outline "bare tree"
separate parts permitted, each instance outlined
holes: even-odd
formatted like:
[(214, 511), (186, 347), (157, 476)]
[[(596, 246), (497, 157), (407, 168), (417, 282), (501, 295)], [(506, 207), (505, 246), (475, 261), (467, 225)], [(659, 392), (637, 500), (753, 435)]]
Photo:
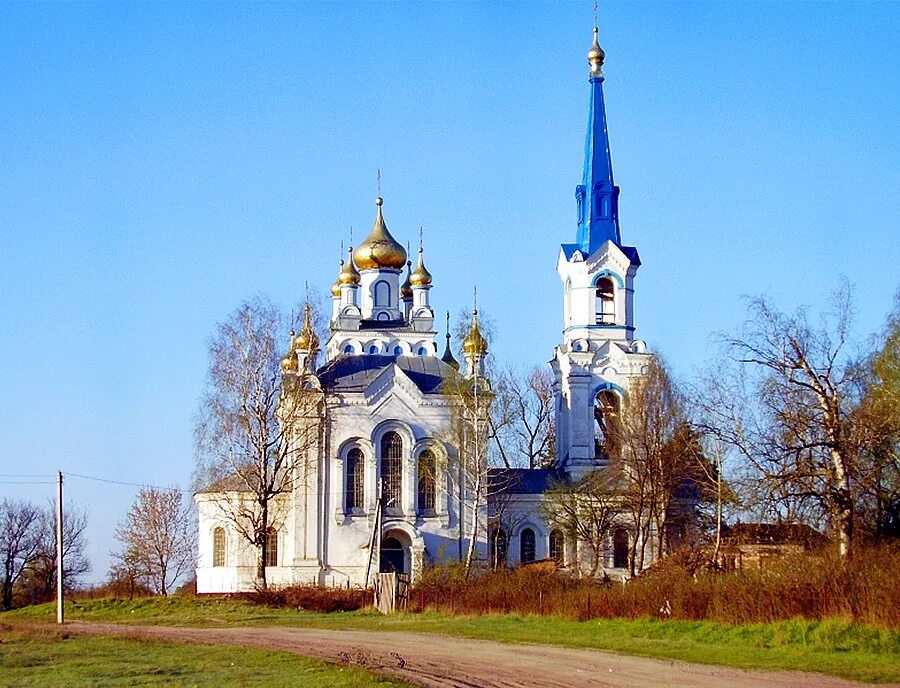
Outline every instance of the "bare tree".
[(831, 312), (811, 323), (805, 308), (790, 315), (781, 312), (764, 297), (751, 300), (746, 324), (736, 336), (723, 337), (726, 353), (732, 363), (719, 364), (705, 388), (710, 392), (703, 402), (706, 428), (733, 447), (754, 470), (767, 502), (788, 517), (808, 517), (810, 509), (820, 509), (836, 534), (840, 555), (849, 556), (854, 535), (854, 507), (853, 483), (858, 474), (858, 452), (864, 430), (856, 418), (862, 388), (859, 366), (855, 366), (847, 350), (852, 317), (850, 289), (845, 284), (833, 294)]
[(555, 453), (553, 378), (549, 369), (545, 367), (534, 367), (524, 371), (507, 368), (498, 376), (493, 386), (496, 397), (496, 403), (491, 414), (492, 438), (497, 445), (497, 451), (506, 466), (523, 465), (529, 468), (536, 468), (548, 465), (553, 460)]
[[(39, 541), (37, 550), (29, 561), (21, 585), (23, 594), (33, 603), (49, 601), (55, 597), (57, 583), (56, 512), (54, 506), (49, 506), (41, 511), (40, 519), (37, 526), (39, 530)], [(77, 586), (80, 578), (92, 569), (87, 555), (87, 543), (86, 539), (87, 515), (85, 509), (76, 505), (67, 505), (63, 522), (63, 583), (64, 591), (70, 591)]]
[(14, 588), (28, 565), (40, 547), (42, 522), (42, 513), (40, 508), (28, 502), (5, 499), (0, 503), (0, 555), (3, 565), (2, 591), (0, 589), (0, 603), (5, 611), (12, 608)]
[(666, 531), (677, 491), (692, 477), (695, 447), (682, 432), (686, 426), (683, 404), (665, 365), (657, 355), (649, 363), (647, 373), (632, 384), (620, 418), (609, 431), (613, 436), (609, 438), (617, 448), (619, 456), (612, 456), (614, 463), (618, 462), (624, 477), (622, 482), (635, 537), (631, 538), (631, 568), (640, 571), (646, 560), (648, 543), (657, 558), (664, 554)]
[[(269, 529), (283, 518), (284, 498), (303, 477), (309, 451), (319, 441), (322, 393), (312, 372), (319, 341), (313, 327), (313, 309), (306, 305), (303, 331), (291, 340), (287, 356), (282, 358), (283, 346), (277, 343), (284, 319), (276, 306), (262, 296), (241, 305), (218, 329), (210, 344), (210, 363), (207, 393), (201, 403), (196, 424), (198, 455), (197, 479), (204, 493), (214, 501), (221, 514), (244, 540), (257, 549), (257, 585), (266, 588), (266, 566)], [(304, 347), (313, 348), (312, 354), (300, 364), (297, 352)]]
[(588, 575), (595, 577), (602, 566), (602, 555), (607, 537), (612, 527), (623, 511), (621, 475), (617, 469), (611, 467), (587, 473), (580, 481), (559, 481), (547, 491), (540, 507), (544, 516), (552, 527), (559, 528), (570, 540), (588, 546), (591, 558)]
[(895, 307), (877, 341), (877, 348), (862, 367), (865, 388), (861, 403), (855, 414), (855, 421), (859, 427), (865, 428), (861, 442), (855, 500), (862, 525), (867, 535), (879, 539), (900, 536), (900, 290), (895, 298)]
[(189, 503), (184, 503), (180, 489), (160, 490), (153, 488), (145, 488), (140, 490), (128, 513), (116, 530), (116, 537), (121, 546), (121, 551), (115, 556), (121, 568), (136, 567), (141, 577), (157, 594), (167, 595), (173, 584), (193, 567), (196, 532)]

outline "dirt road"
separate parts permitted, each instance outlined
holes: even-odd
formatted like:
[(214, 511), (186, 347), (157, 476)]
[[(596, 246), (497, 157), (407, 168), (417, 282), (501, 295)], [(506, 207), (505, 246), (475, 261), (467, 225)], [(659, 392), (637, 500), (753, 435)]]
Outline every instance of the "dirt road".
[(846, 688), (863, 685), (836, 678), (795, 672), (749, 672), (728, 668), (625, 656), (594, 650), (583, 650), (541, 645), (511, 644), (427, 634), (392, 632), (342, 631), (296, 628), (232, 628), (210, 629), (152, 626), (71, 623), (66, 626), (72, 632), (252, 646), (285, 651), (356, 665), (391, 674), (413, 683), (430, 688), (585, 688), (589, 687), (744, 688)]

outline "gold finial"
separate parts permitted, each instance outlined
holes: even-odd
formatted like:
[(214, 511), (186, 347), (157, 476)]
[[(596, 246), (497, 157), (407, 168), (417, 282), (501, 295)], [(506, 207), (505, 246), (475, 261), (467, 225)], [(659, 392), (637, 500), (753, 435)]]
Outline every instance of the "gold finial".
[[(411, 260), (407, 260), (406, 267), (407, 265), (407, 271), (406, 278), (400, 289), (401, 298), (406, 299), (412, 299), (413, 295), (411, 281), (412, 267), (411, 269), (412, 264)], [(409, 255), (410, 251), (409, 241), (407, 241), (407, 255)]]
[(311, 306), (308, 299), (304, 307), (304, 322), (300, 334), (293, 338), (293, 349), (308, 351), (318, 350), (319, 340), (312, 327), (311, 310)]
[(590, 67), (590, 73), (591, 77), (603, 77), (602, 69), (605, 59), (605, 53), (599, 44), (599, 33), (598, 28), (595, 24), (593, 31), (593, 44), (588, 52), (587, 57)]
[(417, 287), (430, 286), (433, 280), (432, 276), (426, 268), (424, 264), (422, 240), (423, 227), (419, 228), (419, 238), (418, 259), (417, 266), (410, 276), (412, 286)]
[(348, 258), (346, 264), (342, 259), (340, 262), (341, 268), (337, 280), (340, 285), (348, 284), (346, 285), (357, 286), (360, 282), (360, 275), (353, 261), (352, 255), (353, 253), (353, 248), (351, 245), (348, 249)]

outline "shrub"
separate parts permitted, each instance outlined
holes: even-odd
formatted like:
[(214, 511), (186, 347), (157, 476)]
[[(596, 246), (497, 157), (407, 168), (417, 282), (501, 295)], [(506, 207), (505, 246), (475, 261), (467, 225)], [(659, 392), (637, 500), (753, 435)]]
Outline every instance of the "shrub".
[(313, 586), (294, 586), (285, 588), (270, 588), (242, 594), (242, 597), (255, 603), (278, 608), (288, 607), (307, 611), (325, 613), (351, 611), (359, 610), (371, 604), (371, 595), (369, 591), (357, 588), (352, 589), (344, 588), (328, 588)]
[(840, 617), (881, 626), (899, 626), (900, 618), (900, 547), (863, 548), (859, 548), (848, 562), (833, 554), (799, 554), (769, 561), (763, 570), (717, 571), (709, 567), (699, 551), (687, 551), (671, 556), (626, 584), (578, 579), (557, 572), (551, 563), (540, 563), (509, 570), (474, 572), (467, 581), (458, 566), (436, 567), (425, 573), (411, 593), (410, 607), (414, 612), (429, 609), (458, 614), (508, 613), (553, 615), (580, 620), (601, 617), (659, 617), (692, 620), (709, 620), (730, 623), (762, 623), (795, 618), (818, 619)]

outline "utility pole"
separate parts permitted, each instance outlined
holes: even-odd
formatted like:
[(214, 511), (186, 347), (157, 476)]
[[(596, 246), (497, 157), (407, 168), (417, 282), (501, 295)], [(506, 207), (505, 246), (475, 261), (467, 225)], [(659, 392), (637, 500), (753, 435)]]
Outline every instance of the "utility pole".
[(57, 583), (57, 624), (64, 624), (63, 595), (63, 474), (59, 470), (57, 481), (56, 537)]

